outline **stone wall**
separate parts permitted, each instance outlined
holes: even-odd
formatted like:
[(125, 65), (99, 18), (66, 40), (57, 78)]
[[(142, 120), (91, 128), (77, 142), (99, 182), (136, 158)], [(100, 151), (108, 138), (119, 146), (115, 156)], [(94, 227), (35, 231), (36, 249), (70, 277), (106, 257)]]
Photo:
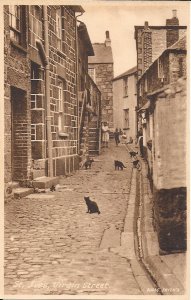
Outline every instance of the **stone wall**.
[[(172, 26), (169, 30), (166, 26), (151, 26), (147, 28), (149, 29), (144, 29), (144, 27), (141, 27), (137, 29), (136, 34), (137, 56), (138, 76), (139, 79), (141, 76), (148, 67), (150, 65), (161, 55), (164, 50), (173, 44), (177, 41), (177, 38), (181, 38), (185, 33), (186, 32), (186, 28), (173, 29)], [(150, 42), (147, 42), (149, 38)]]
[(113, 64), (106, 64), (102, 63), (104, 64), (91, 64), (91, 68), (95, 68), (96, 84), (101, 92), (102, 96), (101, 104), (102, 112), (102, 120), (105, 121), (109, 122), (109, 127), (113, 129), (113, 85), (112, 81), (113, 77)]
[[(21, 43), (10, 41), (9, 12), (9, 6), (4, 6), (5, 42), (4, 46), (5, 54), (5, 148), (5, 181), (17, 180), (21, 181), (47, 175), (47, 158), (46, 117), (45, 78), (44, 67), (42, 57), (35, 40), (40, 40), (44, 44), (42, 17), (43, 13), (42, 6), (30, 5), (32, 6), (20, 6), (23, 11), (22, 16), (24, 18), (22, 25), (23, 30), (22, 34)], [(76, 22), (74, 10), (69, 6), (47, 6), (48, 14), (49, 63), (50, 69), (50, 105), (51, 123), (53, 168), (54, 176), (61, 175), (72, 171), (78, 168), (78, 110), (77, 97), (76, 74)], [(14, 100), (14, 95), (20, 93), (23, 95), (25, 111), (23, 115), (22, 136), (20, 133), (21, 147), (23, 149), (22, 160), (16, 156), (13, 152), (15, 137), (14, 139), (10, 129), (11, 116), (19, 119), (17, 114), (13, 115), (11, 104)], [(60, 8), (62, 29), (60, 38), (57, 36), (56, 15), (58, 7)], [(17, 176), (13, 175), (13, 167), (16, 166), (15, 161), (18, 161), (17, 168)], [(18, 126), (15, 130), (20, 130)], [(11, 97), (11, 89), (13, 94)]]
[(155, 216), (160, 248), (165, 251), (181, 251), (186, 249), (186, 208), (187, 199), (186, 195), (187, 177), (186, 171), (187, 169), (187, 147), (186, 138), (187, 128), (186, 124), (187, 108), (186, 81), (185, 79), (181, 78), (176, 83), (172, 84), (162, 92), (152, 99), (153, 102), (155, 98), (154, 123), (154, 129), (153, 146), (152, 150), (153, 154), (153, 173), (154, 195), (154, 206)]
[[(126, 134), (128, 139), (128, 141), (131, 136), (135, 142), (136, 138), (137, 126), (136, 113), (135, 109), (137, 105), (137, 98), (136, 89), (137, 77), (135, 73), (128, 76), (128, 96), (124, 96), (124, 89), (123, 82), (124, 78), (120, 78), (116, 80), (113, 81), (113, 106), (114, 126), (114, 130), (115, 128), (122, 129)], [(129, 121), (128, 128), (126, 128), (125, 115), (125, 111), (123, 110), (129, 110)]]
[[(22, 181), (31, 179), (31, 148), (30, 125), (31, 116), (30, 115), (30, 63), (28, 55), (27, 44), (13, 40), (10, 40), (9, 13), (9, 9), (8, 6), (4, 6), (4, 31), (5, 35), (4, 52), (4, 138), (4, 168), (5, 172), (4, 175), (5, 184), (13, 180)], [(24, 8), (22, 11), (26, 26), (28, 26), (28, 18)], [(27, 39), (26, 33), (24, 31), (25, 39), (25, 43)]]

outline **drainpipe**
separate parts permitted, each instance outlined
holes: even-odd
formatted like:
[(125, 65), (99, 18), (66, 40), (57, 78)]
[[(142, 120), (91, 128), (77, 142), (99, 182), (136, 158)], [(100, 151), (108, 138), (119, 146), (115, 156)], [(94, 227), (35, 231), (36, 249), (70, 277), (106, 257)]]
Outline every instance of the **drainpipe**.
[(79, 154), (80, 150), (80, 127), (78, 126), (80, 126), (79, 109), (79, 103), (78, 94), (79, 88), (78, 71), (79, 73), (78, 65), (79, 61), (77, 60), (79, 60), (78, 51), (78, 38), (77, 25), (77, 21), (80, 22), (77, 18), (81, 16), (82, 14), (83, 16), (83, 12), (82, 11), (79, 15), (75, 16), (76, 22), (76, 89), (77, 105), (77, 121), (78, 119), (77, 124), (78, 124), (77, 129), (78, 127), (77, 137), (78, 141), (77, 142), (77, 152), (79, 156), (80, 152)]
[(44, 42), (45, 52), (47, 63), (46, 65), (45, 63), (45, 89), (46, 109), (46, 118), (47, 138), (47, 143), (48, 163), (48, 175), (49, 177), (53, 177), (53, 169), (52, 150), (52, 143), (51, 124), (50, 104), (50, 87), (49, 68), (49, 51), (48, 32), (48, 25), (47, 6), (45, 5), (43, 5), (43, 15), (44, 35)]

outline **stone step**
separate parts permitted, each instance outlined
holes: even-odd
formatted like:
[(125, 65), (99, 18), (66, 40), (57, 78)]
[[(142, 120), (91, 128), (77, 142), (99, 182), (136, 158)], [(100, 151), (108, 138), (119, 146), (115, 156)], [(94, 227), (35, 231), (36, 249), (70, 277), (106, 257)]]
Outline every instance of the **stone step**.
[(98, 150), (98, 146), (96, 145), (89, 145), (89, 150), (93, 150), (97, 151)]
[(57, 177), (47, 177), (43, 176), (45, 177), (40, 177), (35, 179), (34, 181), (33, 179), (33, 184), (34, 188), (45, 189), (52, 187), (52, 185), (56, 186), (58, 184), (59, 180), (59, 178)]
[(34, 191), (34, 189), (32, 188), (27, 188), (19, 187), (21, 188), (16, 188), (13, 190), (13, 194), (15, 198), (20, 198), (30, 195), (28, 194), (32, 194)]
[(89, 150), (89, 154), (92, 155), (98, 155), (99, 154), (99, 150)]

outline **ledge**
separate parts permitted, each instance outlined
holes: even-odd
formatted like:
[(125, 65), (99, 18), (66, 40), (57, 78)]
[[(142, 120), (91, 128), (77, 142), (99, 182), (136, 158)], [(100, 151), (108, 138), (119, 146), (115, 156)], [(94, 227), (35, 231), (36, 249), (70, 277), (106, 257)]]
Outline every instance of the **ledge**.
[(64, 139), (65, 139), (69, 138), (69, 134), (68, 133), (60, 132), (59, 133), (59, 137), (60, 137)]
[(12, 39), (11, 40), (11, 45), (16, 48), (17, 48), (23, 52), (23, 53), (27, 54), (27, 49), (22, 46)]

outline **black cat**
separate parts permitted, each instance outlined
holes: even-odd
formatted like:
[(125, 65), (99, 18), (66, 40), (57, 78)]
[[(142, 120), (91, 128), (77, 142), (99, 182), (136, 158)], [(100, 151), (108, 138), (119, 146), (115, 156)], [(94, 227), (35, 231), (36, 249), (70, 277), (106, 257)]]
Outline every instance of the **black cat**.
[(97, 203), (89, 199), (91, 198), (87, 197), (84, 197), (84, 199), (86, 203), (88, 209), (87, 213), (96, 213), (100, 214), (100, 213)]
[(131, 158), (136, 156), (138, 153), (138, 152), (133, 151), (129, 151), (129, 153), (131, 157)]
[(88, 168), (91, 169), (92, 162), (94, 162), (94, 160), (92, 159), (88, 159), (90, 160), (87, 160), (84, 164), (86, 171)]
[(56, 189), (54, 185), (52, 185), (50, 189), (51, 192), (56, 191)]
[(125, 168), (126, 168), (122, 162), (117, 160), (114, 161), (115, 169), (115, 170), (118, 169), (119, 171), (119, 167), (122, 171), (124, 167)]
[(140, 160), (136, 160), (131, 163), (133, 163), (133, 167), (138, 169), (139, 171), (141, 167), (139, 161)]

